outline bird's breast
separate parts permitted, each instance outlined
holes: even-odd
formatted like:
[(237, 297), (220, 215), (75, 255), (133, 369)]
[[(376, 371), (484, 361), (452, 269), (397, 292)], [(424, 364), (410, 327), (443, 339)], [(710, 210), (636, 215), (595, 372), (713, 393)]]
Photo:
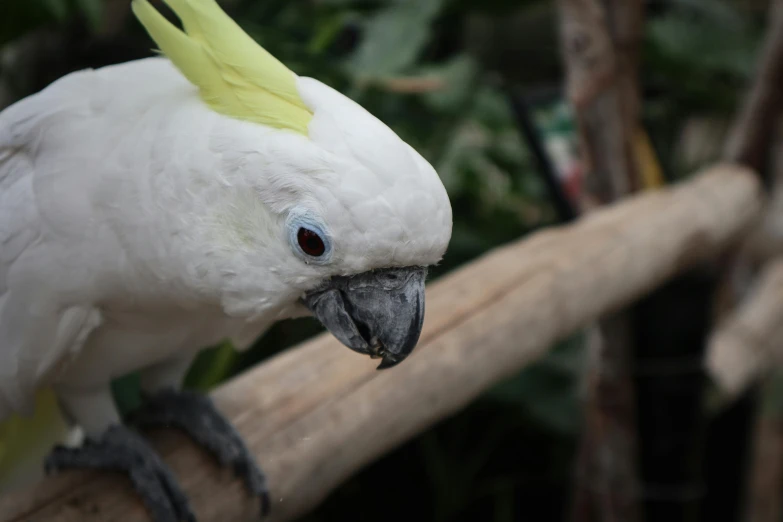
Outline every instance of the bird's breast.
[(157, 314), (105, 314), (103, 323), (90, 334), (82, 348), (68, 362), (61, 374), (56, 379), (58, 384), (85, 388), (103, 386), (111, 380), (155, 365), (182, 358), (193, 357), (200, 351), (233, 336), (242, 327), (237, 320), (210, 309), (182, 311)]

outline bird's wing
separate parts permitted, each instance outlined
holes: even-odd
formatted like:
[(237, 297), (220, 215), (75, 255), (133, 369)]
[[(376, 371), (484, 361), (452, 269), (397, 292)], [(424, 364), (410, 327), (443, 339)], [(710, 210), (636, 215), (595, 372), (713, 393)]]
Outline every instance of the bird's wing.
[[(82, 306), (73, 306), (52, 293), (49, 282), (69, 275), (58, 273), (58, 262), (51, 256), (52, 226), (42, 215), (36, 195), (40, 184), (63, 183), (57, 162), (38, 160), (47, 145), (45, 130), (54, 118), (63, 118), (63, 111), (80, 110), (79, 103), (71, 107), (61, 105), (62, 98), (45, 92), (21, 101), (0, 113), (0, 421), (14, 411), (29, 412), (37, 389), (44, 378), (63, 360), (63, 356), (83, 343), (89, 331), (99, 323), (100, 316), (97, 310)], [(69, 198), (69, 192), (63, 192), (63, 198)]]

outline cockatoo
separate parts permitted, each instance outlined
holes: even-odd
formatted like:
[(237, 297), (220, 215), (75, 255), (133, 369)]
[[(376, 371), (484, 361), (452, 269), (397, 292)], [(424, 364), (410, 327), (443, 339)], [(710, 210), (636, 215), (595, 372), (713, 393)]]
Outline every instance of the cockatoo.
[(51, 390), (69, 425), (80, 427), (86, 437), (80, 445), (57, 445), (46, 457), (46, 469), (95, 468), (126, 472), (156, 522), (194, 519), (186, 498), (169, 469), (142, 436), (121, 419), (110, 392), (110, 380), (138, 370), (145, 402), (135, 417), (139, 423), (176, 425), (239, 474), (267, 511), (268, 493), (264, 475), (236, 432), (206, 397), (181, 389), (182, 378), (199, 350), (229, 338), (238, 349), (246, 348), (277, 320), (313, 314), (346, 347), (382, 360), (379, 368), (391, 367), (405, 359), (417, 343), (423, 322), (425, 271), (443, 257), (451, 237), (452, 213), (448, 196), (435, 170), (420, 154), (357, 103), (315, 79), (297, 76), (250, 38), (213, 0), (164, 0), (183, 23), (180, 30), (145, 0), (133, 0), (133, 11), (164, 55), (71, 74), (0, 112), (0, 420), (29, 413), (41, 390)]

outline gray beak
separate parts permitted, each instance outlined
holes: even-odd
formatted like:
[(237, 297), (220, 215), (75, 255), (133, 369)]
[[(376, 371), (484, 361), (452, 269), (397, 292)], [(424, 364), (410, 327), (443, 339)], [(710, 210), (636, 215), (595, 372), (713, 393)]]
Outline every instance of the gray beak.
[(383, 359), (378, 369), (389, 368), (399, 363), (409, 355), (417, 344), (423, 324), (426, 268), (418, 267), (405, 267), (376, 270), (352, 276), (333, 277), (326, 284), (315, 290), (307, 293), (303, 299), (304, 303), (321, 323), (342, 343), (356, 352)]

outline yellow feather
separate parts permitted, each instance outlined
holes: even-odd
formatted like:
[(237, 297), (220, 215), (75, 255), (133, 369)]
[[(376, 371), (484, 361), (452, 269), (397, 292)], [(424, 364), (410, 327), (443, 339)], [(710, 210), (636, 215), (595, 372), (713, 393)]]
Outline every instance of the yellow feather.
[(184, 32), (168, 21), (146, 0), (133, 0), (132, 7), (136, 16), (162, 51), (192, 84), (198, 87), (202, 99), (215, 111), (234, 118), (294, 131), (306, 136), (312, 115), (301, 99), (296, 88), (294, 73), (259, 45), (230, 18), (214, 0), (164, 0), (182, 21)]
[(51, 389), (39, 390), (36, 396), (34, 413), (28, 417), (15, 414), (0, 423), (0, 493), (34, 482), (43, 476), (43, 460), (55, 444), (66, 443), (70, 428), (60, 412), (56, 397)]

